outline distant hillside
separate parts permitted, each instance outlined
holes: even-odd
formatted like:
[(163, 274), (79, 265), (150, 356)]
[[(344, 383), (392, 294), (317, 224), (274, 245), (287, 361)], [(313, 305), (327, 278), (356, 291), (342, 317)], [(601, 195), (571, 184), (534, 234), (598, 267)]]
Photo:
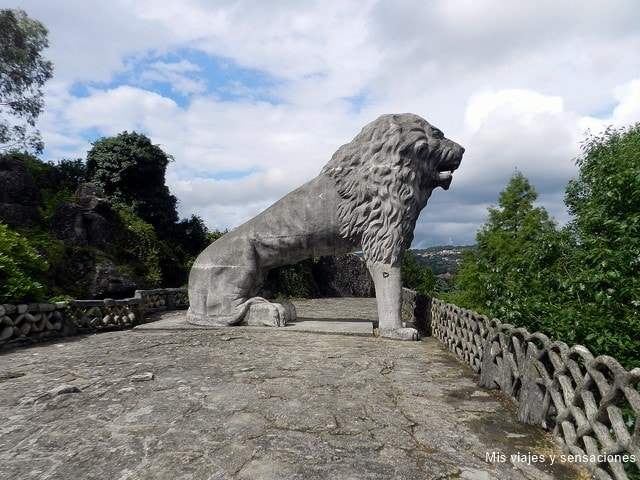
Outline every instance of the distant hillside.
[(435, 246), (424, 249), (413, 249), (412, 251), (416, 254), (418, 262), (423, 266), (430, 268), (435, 276), (449, 277), (455, 274), (458, 270), (462, 256), (462, 250), (466, 248), (473, 248), (470, 246), (448, 246)]

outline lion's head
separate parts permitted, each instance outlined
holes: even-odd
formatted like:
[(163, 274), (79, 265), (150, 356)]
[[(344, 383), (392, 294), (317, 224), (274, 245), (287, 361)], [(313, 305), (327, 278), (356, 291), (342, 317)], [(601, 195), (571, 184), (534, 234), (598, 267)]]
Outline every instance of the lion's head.
[(335, 181), (342, 200), (338, 208), (342, 236), (362, 245), (363, 252), (368, 262), (381, 262), (396, 266), (401, 262), (404, 251), (410, 246), (416, 221), (420, 212), (424, 208), (433, 189), (437, 187), (448, 189), (452, 178), (452, 173), (460, 164), (465, 148), (444, 137), (442, 132), (417, 115), (411, 114), (393, 114), (382, 116), (364, 127), (354, 140), (338, 149), (321, 173), (332, 177)]

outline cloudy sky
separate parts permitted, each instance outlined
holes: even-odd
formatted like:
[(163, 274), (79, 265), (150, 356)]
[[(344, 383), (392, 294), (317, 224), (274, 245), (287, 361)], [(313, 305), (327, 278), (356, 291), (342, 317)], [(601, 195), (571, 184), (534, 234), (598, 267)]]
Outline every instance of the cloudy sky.
[(350, 141), (364, 125), (384, 113), (412, 112), (421, 115), (467, 149), (449, 191), (436, 190), (417, 224), (413, 248), (442, 244), (472, 244), (479, 227), (516, 168), (529, 178), (538, 191), (540, 202), (560, 224), (567, 220), (563, 199), (566, 182), (576, 174), (575, 162), (585, 131), (601, 132), (606, 125), (627, 126), (640, 121), (640, 8), (639, 0), (181, 0), (0, 0), (0, 8), (21, 8), (48, 28), (50, 46), (45, 55), (55, 63), (54, 78), (46, 85), (46, 108), (38, 124), (47, 146), (42, 159), (85, 158), (92, 141), (127, 130), (145, 134), (175, 159), (167, 170), (167, 184), (179, 200), (180, 216), (200, 215), (211, 229), (234, 228), (317, 174), (339, 146)]

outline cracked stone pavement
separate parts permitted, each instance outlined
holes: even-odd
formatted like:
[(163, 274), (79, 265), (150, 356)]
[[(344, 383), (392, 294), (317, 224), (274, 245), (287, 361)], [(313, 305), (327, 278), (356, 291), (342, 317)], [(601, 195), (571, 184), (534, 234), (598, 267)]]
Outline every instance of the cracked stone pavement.
[[(430, 337), (419, 342), (401, 342), (361, 336), (322, 335), (277, 328), (237, 327), (227, 329), (166, 331), (142, 330), (106, 332), (0, 351), (0, 479), (278, 479), (515, 479), (584, 478), (572, 465), (510, 461), (510, 453), (525, 452), (550, 455), (555, 450), (548, 434), (516, 422), (512, 409), (496, 393), (478, 388), (476, 374), (455, 359), (438, 341)], [(505, 453), (506, 462), (490, 461), (489, 452)]]

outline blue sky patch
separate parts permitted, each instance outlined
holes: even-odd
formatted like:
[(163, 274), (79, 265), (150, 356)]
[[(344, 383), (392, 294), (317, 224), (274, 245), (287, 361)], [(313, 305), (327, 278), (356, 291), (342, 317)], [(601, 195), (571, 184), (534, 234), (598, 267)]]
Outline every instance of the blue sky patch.
[(155, 92), (174, 101), (182, 108), (188, 106), (192, 97), (202, 95), (212, 95), (221, 101), (228, 102), (247, 101), (277, 104), (283, 102), (274, 92), (282, 81), (260, 70), (244, 68), (236, 64), (233, 60), (223, 57), (209, 55), (203, 52), (189, 49), (182, 49), (170, 53), (159, 55), (151, 53), (143, 57), (138, 55), (132, 56), (125, 60), (126, 69), (114, 75), (110, 82), (96, 83), (89, 82), (75, 83), (70, 90), (71, 95), (79, 98), (88, 97), (91, 89), (100, 90), (111, 89), (126, 85)]
[(364, 107), (368, 105), (370, 100), (368, 92), (361, 92), (357, 94), (346, 98), (345, 98), (351, 105), (352, 111), (355, 113), (359, 113)]
[(213, 178), (217, 180), (235, 180), (239, 179), (244, 178), (252, 174), (262, 172), (258, 168), (253, 170), (235, 171), (225, 171), (216, 173)]
[(611, 118), (613, 114), (614, 109), (619, 104), (611, 104), (601, 108), (588, 113), (589, 116), (595, 118), (600, 119), (604, 119)]
[(201, 178), (217, 180), (236, 180), (244, 178), (249, 176), (252, 174), (261, 172), (263, 170), (257, 169), (247, 169), (249, 170), (229, 171), (206, 172), (204, 171), (192, 172), (191, 175), (194, 178)]

